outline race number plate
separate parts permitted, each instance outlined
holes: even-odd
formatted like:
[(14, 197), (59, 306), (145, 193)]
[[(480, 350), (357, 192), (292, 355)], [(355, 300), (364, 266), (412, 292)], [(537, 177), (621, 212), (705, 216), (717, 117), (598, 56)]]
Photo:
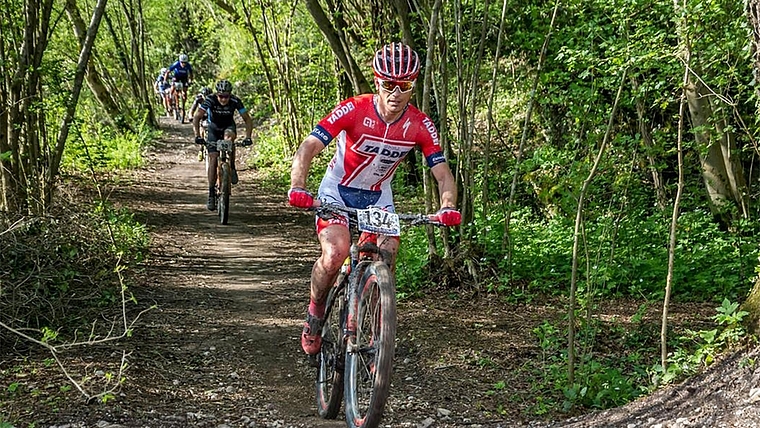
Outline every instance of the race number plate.
[(400, 236), (400, 227), (399, 218), (397, 214), (374, 207), (371, 207), (363, 210), (357, 210), (358, 226), (359, 230), (367, 232), (391, 236)]
[(231, 151), (232, 149), (232, 145), (230, 141), (226, 140), (218, 140), (217, 143), (217, 148), (220, 152), (223, 151)]

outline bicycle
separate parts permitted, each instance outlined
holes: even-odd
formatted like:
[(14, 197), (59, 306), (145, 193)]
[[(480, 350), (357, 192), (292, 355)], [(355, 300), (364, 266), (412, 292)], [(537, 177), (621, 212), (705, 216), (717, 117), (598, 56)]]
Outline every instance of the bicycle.
[[(229, 203), (232, 185), (232, 179), (231, 166), (229, 160), (229, 156), (235, 146), (243, 145), (228, 139), (222, 139), (209, 143), (204, 140), (204, 146), (207, 150), (209, 145), (215, 146), (219, 153), (217, 161), (217, 181), (216, 185), (217, 205), (217, 209), (221, 224), (227, 225), (229, 218)], [(205, 155), (206, 163), (206, 170), (208, 170), (209, 164), (209, 157)]]
[(169, 107), (169, 111), (167, 112), (169, 116), (170, 117), (174, 116), (176, 120), (178, 116), (177, 102), (177, 98), (176, 93), (172, 90), (170, 89), (168, 95), (167, 93)]
[[(201, 121), (200, 128), (200, 132), (199, 136), (205, 140), (206, 139), (207, 129), (207, 122), (205, 119)], [(205, 153), (205, 146), (200, 148), (199, 152), (197, 157), (199, 162), (203, 162), (206, 158)]]
[(345, 402), (345, 416), (349, 428), (376, 428), (380, 423), (389, 394), (395, 349), (396, 316), (395, 276), (385, 260), (390, 260), (389, 255), (376, 244), (378, 235), (400, 236), (400, 220), (415, 225), (442, 225), (435, 216), (419, 214), (398, 214), (371, 207), (365, 210), (354, 209), (318, 201), (315, 210), (318, 216), (342, 215), (348, 217), (352, 240), (349, 255), (328, 295), (324, 321), (321, 329), (322, 345), (312, 364), (317, 367), (316, 398), (319, 416), (326, 419), (335, 419), (339, 413), (341, 402)]
[(184, 91), (186, 86), (183, 82), (179, 81), (173, 81), (173, 88), (172, 105), (174, 114), (174, 118), (182, 123), (184, 123), (186, 113), (185, 110), (185, 99), (186, 95)]

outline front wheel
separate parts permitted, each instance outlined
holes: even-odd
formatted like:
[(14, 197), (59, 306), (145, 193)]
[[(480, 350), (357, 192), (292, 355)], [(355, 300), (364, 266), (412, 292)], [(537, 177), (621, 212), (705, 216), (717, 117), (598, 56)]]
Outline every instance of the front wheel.
[(225, 162), (220, 166), (219, 176), (220, 184), (219, 188), (220, 191), (218, 203), (218, 211), (221, 224), (225, 225), (228, 224), (229, 214), (229, 204), (231, 185), (231, 175), (229, 163)]
[(350, 338), (347, 345), (345, 375), (345, 400), (347, 425), (351, 428), (375, 428), (379, 426), (387, 399), (389, 395), (395, 349), (396, 315), (395, 281), (389, 267), (384, 262), (374, 262), (366, 268), (359, 282), (354, 306), (355, 336)]
[(345, 353), (342, 318), (344, 317), (344, 305), (345, 287), (339, 284), (330, 290), (327, 300), (326, 317), (322, 329), (322, 343), (318, 359), (319, 364), (316, 383), (316, 397), (318, 412), (321, 417), (327, 419), (335, 419), (338, 415), (343, 397)]

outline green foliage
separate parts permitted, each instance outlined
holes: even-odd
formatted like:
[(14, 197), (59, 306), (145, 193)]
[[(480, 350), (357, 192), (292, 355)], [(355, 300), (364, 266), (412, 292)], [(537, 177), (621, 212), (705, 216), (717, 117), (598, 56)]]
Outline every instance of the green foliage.
[(74, 134), (66, 146), (62, 162), (62, 166), (81, 172), (93, 170), (98, 171), (110, 171), (140, 167), (144, 162), (142, 156), (143, 152), (151, 141), (156, 137), (156, 131), (141, 123), (137, 128), (139, 133), (120, 132), (105, 124), (96, 122), (91, 123), (81, 122), (78, 128), (78, 132)]
[(142, 261), (150, 243), (147, 229), (145, 224), (139, 222), (134, 218), (134, 214), (124, 208), (116, 209), (109, 204), (101, 201), (95, 205), (94, 213), (101, 218), (104, 223), (103, 226), (108, 228), (109, 236), (113, 238), (110, 247), (110, 252), (113, 256), (117, 256), (127, 261), (132, 261), (137, 262)]
[[(617, 361), (610, 357), (598, 359), (588, 354), (583, 354), (575, 372), (575, 384), (567, 386), (567, 366), (564, 333), (554, 325), (546, 321), (533, 330), (539, 341), (542, 358), (533, 363), (532, 372), (535, 379), (534, 388), (536, 394), (540, 394), (543, 405), (534, 407), (532, 411), (537, 414), (544, 414), (551, 407), (561, 405), (564, 411), (569, 411), (572, 407), (607, 408), (621, 405), (638, 397), (643, 392), (635, 385), (641, 381), (638, 368), (633, 359)], [(582, 338), (592, 337), (583, 331), (578, 336)]]
[(413, 296), (422, 291), (424, 287), (430, 285), (428, 282), (429, 274), (427, 260), (427, 241), (424, 229), (418, 227), (406, 228), (402, 233), (402, 238), (397, 257), (396, 268), (396, 282), (397, 294), (399, 298), (405, 298)]
[(674, 352), (670, 353), (667, 358), (668, 366), (664, 371), (661, 364), (654, 365), (650, 370), (654, 385), (668, 384), (687, 376), (695, 374), (701, 369), (713, 363), (717, 355), (722, 351), (737, 343), (747, 335), (741, 323), (743, 319), (749, 312), (738, 310), (740, 304), (724, 299), (720, 307), (715, 308), (718, 313), (713, 318), (719, 328), (699, 331), (687, 330), (684, 335), (678, 337)]
[[(664, 213), (651, 214), (630, 212), (620, 217), (600, 217), (585, 224), (585, 249), (581, 250), (579, 291), (593, 290), (603, 296), (632, 295), (660, 296), (663, 292), (667, 266), (667, 246), (670, 218)], [(758, 255), (757, 241), (742, 234), (727, 234), (703, 211), (684, 212), (679, 221), (679, 230), (676, 253), (677, 261), (674, 273), (674, 282), (677, 299), (709, 299), (718, 296), (737, 296), (745, 291)], [(496, 264), (505, 275), (501, 280), (526, 281), (537, 291), (546, 292), (564, 291), (569, 283), (571, 267), (573, 225), (564, 216), (542, 221), (523, 212), (513, 214), (511, 225), (512, 255), (511, 266), (501, 250), (503, 227), (497, 223), (480, 225), (479, 241), (485, 252), (483, 259), (489, 264)], [(611, 229), (615, 231), (614, 243), (610, 234)]]
[(602, 363), (592, 360), (581, 366), (582, 370), (576, 372), (576, 377), (583, 383), (577, 383), (563, 389), (565, 400), (563, 404), (563, 410), (568, 411), (575, 406), (582, 406), (590, 408), (607, 408), (619, 406), (631, 401), (643, 393), (632, 384), (636, 379), (624, 374), (620, 369), (605, 367)]
[[(145, 227), (134, 220), (130, 214), (122, 210), (115, 210), (102, 202), (87, 212), (67, 211), (60, 214), (65, 221), (55, 217), (38, 218), (14, 229), (14, 239), (0, 240), (0, 264), (8, 268), (0, 272), (0, 280), (4, 285), (0, 300), (0, 320), (10, 326), (40, 330), (42, 342), (68, 341), (75, 330), (90, 331), (89, 323), (100, 318), (104, 306), (108, 307), (120, 301), (121, 287), (117, 272), (142, 259), (147, 252), (149, 241)], [(0, 344), (5, 339), (0, 335)], [(71, 303), (75, 295), (76, 304)]]
[[(622, 405), (660, 386), (683, 378), (712, 363), (719, 353), (746, 336), (740, 322), (748, 313), (738, 310), (738, 304), (725, 299), (716, 310), (715, 320), (719, 328), (696, 331), (687, 329), (670, 346), (674, 350), (668, 357), (668, 366), (665, 372), (659, 364), (648, 363), (659, 359), (659, 344), (648, 345), (635, 339), (636, 329), (624, 328), (612, 324), (582, 323), (577, 335), (579, 354), (577, 358), (573, 384), (568, 385), (565, 331), (546, 321), (533, 329), (541, 351), (541, 358), (534, 361), (526, 368), (534, 378), (534, 391), (542, 404), (534, 406), (532, 411), (537, 414), (544, 414), (548, 408), (560, 405), (565, 412), (577, 407), (603, 409)], [(622, 356), (605, 355), (588, 346), (604, 340), (624, 341), (629, 352)], [(634, 325), (640, 324), (640, 316), (633, 316)], [(656, 336), (655, 332), (649, 332), (648, 340)], [(604, 337), (598, 335), (603, 331)], [(639, 313), (646, 308), (641, 307)]]

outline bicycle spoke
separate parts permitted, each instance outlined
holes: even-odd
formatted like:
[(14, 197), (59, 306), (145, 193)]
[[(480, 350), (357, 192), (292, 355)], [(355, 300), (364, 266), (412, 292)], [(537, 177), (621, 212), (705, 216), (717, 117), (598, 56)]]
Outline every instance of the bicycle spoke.
[(362, 307), (365, 309), (360, 315), (360, 321), (357, 327), (357, 340), (356, 344), (358, 349), (357, 354), (359, 359), (358, 370), (358, 376), (363, 382), (359, 384), (358, 395), (359, 407), (365, 409), (369, 407), (372, 395), (373, 388), (375, 381), (375, 359), (377, 352), (375, 345), (378, 341), (378, 329), (380, 325), (380, 305), (378, 296), (377, 284), (374, 284), (370, 292), (371, 297), (367, 299), (367, 305)]
[(356, 308), (356, 335), (347, 355), (346, 368), (346, 415), (349, 428), (375, 428), (380, 423), (385, 404), (389, 393), (395, 342), (395, 289), (390, 269), (383, 262), (375, 262), (368, 267), (360, 283), (359, 297)]
[(328, 300), (330, 304), (327, 310), (327, 314), (322, 331), (322, 345), (318, 359), (317, 381), (316, 385), (318, 413), (321, 417), (331, 419), (337, 417), (343, 396), (344, 350), (342, 344), (343, 337), (341, 324), (342, 312), (341, 303), (344, 297), (343, 290), (334, 288), (330, 293)]

